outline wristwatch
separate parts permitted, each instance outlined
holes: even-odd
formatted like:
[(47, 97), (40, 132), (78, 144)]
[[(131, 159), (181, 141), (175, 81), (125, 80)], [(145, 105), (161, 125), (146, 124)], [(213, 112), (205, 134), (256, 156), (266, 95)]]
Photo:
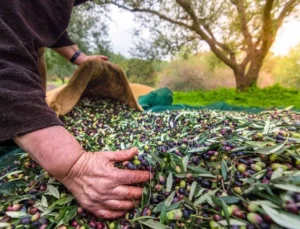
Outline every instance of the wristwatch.
[(72, 57), (71, 56), (70, 62), (74, 64), (74, 63), (78, 57), (79, 57), (82, 52), (81, 50), (77, 50)]

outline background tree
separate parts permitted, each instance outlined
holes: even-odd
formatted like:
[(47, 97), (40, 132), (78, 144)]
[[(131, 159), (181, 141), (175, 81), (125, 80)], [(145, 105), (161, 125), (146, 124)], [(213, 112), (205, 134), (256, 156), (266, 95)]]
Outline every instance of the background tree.
[(139, 83), (144, 84), (150, 86), (155, 86), (156, 80), (156, 73), (153, 61), (145, 60), (134, 58), (128, 60), (128, 64), (126, 74), (130, 82)]
[(264, 60), (275, 40), (277, 32), (284, 22), (289, 18), (296, 15), (299, 9), (300, 0), (189, 0), (97, 0), (98, 3), (112, 4), (124, 9), (137, 13), (138, 19), (141, 23), (141, 26), (150, 30), (153, 39), (150, 45), (144, 44), (139, 46), (140, 50), (150, 56), (165, 55), (176, 51), (184, 46), (198, 46), (200, 41), (204, 41), (218, 58), (233, 70), (236, 82), (237, 89), (242, 91), (247, 90), (248, 87), (256, 83)]

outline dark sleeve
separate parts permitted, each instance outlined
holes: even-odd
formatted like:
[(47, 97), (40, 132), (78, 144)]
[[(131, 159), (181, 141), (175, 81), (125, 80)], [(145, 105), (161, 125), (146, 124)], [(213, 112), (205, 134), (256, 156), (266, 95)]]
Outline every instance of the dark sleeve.
[(74, 2), (74, 6), (76, 6), (84, 3), (89, 1), (93, 1), (91, 0), (75, 0)]
[(45, 95), (39, 81), (37, 81), (37, 75), (28, 70), (10, 63), (0, 60), (0, 138), (0, 142), (20, 136), (24, 135), (33, 131), (52, 126), (63, 125), (54, 112), (45, 102)]
[(41, 81), (38, 70), (37, 56), (34, 54), (34, 50), (30, 50), (31, 46), (27, 46), (22, 42), (20, 42), (16, 35), (9, 28), (0, 17), (0, 30), (1, 34), (0, 39), (0, 142), (15, 138), (37, 130), (52, 126), (63, 125), (61, 121), (57, 117), (54, 111), (46, 104), (44, 92), (41, 85)]
[(70, 38), (67, 32), (68, 31), (64, 32), (60, 38), (51, 46), (48, 48), (59, 48), (67, 46), (70, 46), (75, 44)]
[[(57, 42), (48, 48), (59, 48), (67, 46), (70, 46), (75, 44), (70, 38), (67, 32), (67, 31), (56, 41)], [(74, 6), (77, 6), (86, 2), (91, 1), (93, 0), (75, 0), (74, 2)]]

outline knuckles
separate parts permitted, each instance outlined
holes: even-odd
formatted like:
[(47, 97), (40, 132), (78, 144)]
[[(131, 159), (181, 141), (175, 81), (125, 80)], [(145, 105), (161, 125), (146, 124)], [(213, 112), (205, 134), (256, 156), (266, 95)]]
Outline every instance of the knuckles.
[(129, 198), (127, 199), (132, 199), (133, 197), (133, 195), (130, 189), (128, 188), (130, 187), (124, 187), (124, 193), (125, 197)]

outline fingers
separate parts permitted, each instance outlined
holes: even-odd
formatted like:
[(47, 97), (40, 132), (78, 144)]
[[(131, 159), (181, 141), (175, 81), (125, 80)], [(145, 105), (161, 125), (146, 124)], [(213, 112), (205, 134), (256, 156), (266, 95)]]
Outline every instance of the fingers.
[(100, 55), (99, 57), (98, 55), (99, 58), (105, 61), (109, 60), (109, 58), (105, 56)]
[(133, 158), (138, 152), (137, 148), (131, 148), (133, 149), (119, 151), (111, 152), (104, 152), (106, 157), (107, 158), (112, 161), (119, 162), (127, 161)]
[(104, 219), (115, 219), (123, 216), (128, 212), (124, 211), (115, 211), (103, 210), (100, 210), (93, 212), (97, 217)]
[(151, 176), (150, 172), (144, 171), (138, 171), (126, 170), (118, 169), (118, 183), (121, 184), (126, 185), (142, 183), (146, 182), (150, 180)]
[(134, 208), (135, 208), (135, 206), (139, 204), (139, 201), (125, 200), (119, 201), (121, 200), (110, 200), (105, 202), (105, 208), (109, 210), (118, 211), (128, 211)]
[(114, 188), (112, 192), (114, 199), (121, 200), (137, 200), (141, 199), (143, 191), (143, 189), (138, 187), (126, 186), (119, 186), (115, 188)]

